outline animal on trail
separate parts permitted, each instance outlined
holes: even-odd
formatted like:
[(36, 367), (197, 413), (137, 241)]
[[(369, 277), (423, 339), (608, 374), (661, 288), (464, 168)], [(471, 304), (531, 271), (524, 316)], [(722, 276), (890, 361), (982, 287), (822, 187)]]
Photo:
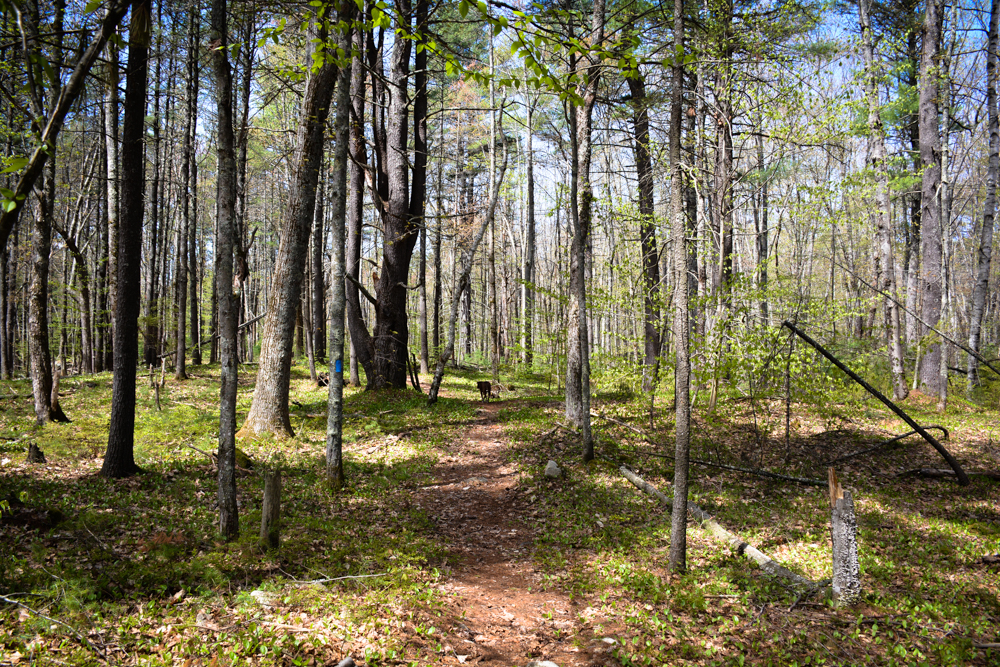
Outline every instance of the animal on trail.
[(481, 395), (481, 399), (489, 403), (492, 393), (492, 387), (491, 382), (487, 381), (477, 381), (477, 387)]

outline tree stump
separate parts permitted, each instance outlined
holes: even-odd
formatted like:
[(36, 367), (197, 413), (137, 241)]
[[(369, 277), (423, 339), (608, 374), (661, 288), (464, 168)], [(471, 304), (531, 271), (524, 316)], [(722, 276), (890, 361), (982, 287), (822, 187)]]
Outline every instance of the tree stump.
[(858, 601), (861, 591), (859, 563), (857, 544), (857, 525), (851, 492), (842, 488), (832, 466), (828, 471), (829, 490), (832, 513), (831, 520), (833, 579), (832, 584), (835, 603), (839, 607), (846, 607)]
[(26, 460), (27, 463), (38, 464), (48, 463), (45, 456), (36, 443), (30, 443)]
[(265, 473), (265, 484), (259, 544), (262, 549), (266, 550), (279, 548), (280, 542), (280, 507), (281, 485), (281, 474), (280, 469)]

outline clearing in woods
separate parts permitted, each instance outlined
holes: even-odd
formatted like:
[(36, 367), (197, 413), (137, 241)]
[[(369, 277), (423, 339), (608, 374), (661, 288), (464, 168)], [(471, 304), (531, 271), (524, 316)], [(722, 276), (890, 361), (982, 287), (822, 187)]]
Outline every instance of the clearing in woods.
[[(166, 380), (157, 410), (154, 389), (139, 385), (135, 454), (145, 473), (114, 483), (98, 476), (105, 442), (111, 378), (108, 374), (64, 379), (60, 401), (73, 423), (34, 428), (28, 382), (6, 382), (0, 400), (0, 496), (12, 504), (0, 522), (0, 664), (228, 665), (331, 665), (350, 655), (359, 665), (525, 665), (537, 660), (567, 666), (795, 664), (996, 664), (1000, 616), (1000, 483), (977, 476), (969, 487), (904, 473), (916, 468), (943, 468), (936, 451), (915, 438), (838, 465), (837, 473), (856, 498), (864, 592), (859, 606), (837, 610), (822, 596), (801, 599), (693, 525), (689, 531), (688, 574), (668, 574), (669, 512), (626, 482), (617, 470), (623, 462), (668, 494), (671, 462), (661, 456), (672, 441), (669, 396), (658, 398), (651, 433), (648, 397), (596, 384), (594, 407), (598, 460), (584, 465), (576, 436), (560, 427), (561, 398), (545, 377), (516, 377), (518, 392), (487, 403), (480, 399), (475, 372), (448, 373), (438, 406), (414, 391), (371, 393), (350, 389), (345, 403), (346, 490), (335, 494), (323, 482), (326, 391), (310, 383), (301, 364), (292, 377), (294, 439), (242, 441), (247, 471), (238, 479), (242, 536), (228, 545), (217, 538), (213, 452), (218, 423), (218, 366), (195, 367), (189, 381)], [(826, 476), (823, 463), (908, 430), (892, 415), (859, 394), (846, 392), (815, 408), (795, 402), (786, 442), (784, 404), (766, 400), (722, 402), (714, 416), (695, 409), (693, 458), (814, 478)], [(826, 490), (696, 466), (691, 497), (729, 529), (796, 572), (817, 581), (830, 576), (829, 507)], [(956, 400), (947, 415), (932, 413), (933, 401), (915, 395), (904, 406), (921, 424), (942, 423), (952, 434), (946, 445), (968, 470), (997, 470), (996, 412)], [(263, 552), (258, 545), (264, 470), (278, 466), (283, 474), (282, 541), (279, 551)], [(241, 368), (239, 412), (247, 410), (254, 377)], [(23, 462), (31, 442), (46, 452), (46, 464)], [(550, 458), (564, 471), (556, 480), (542, 473)]]

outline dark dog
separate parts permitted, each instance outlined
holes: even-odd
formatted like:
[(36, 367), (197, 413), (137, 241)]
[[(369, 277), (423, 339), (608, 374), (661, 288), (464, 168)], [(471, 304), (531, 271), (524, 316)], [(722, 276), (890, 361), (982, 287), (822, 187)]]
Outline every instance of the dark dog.
[(477, 381), (477, 387), (481, 395), (481, 400), (489, 402), (492, 392), (492, 387), (491, 382), (487, 381)]

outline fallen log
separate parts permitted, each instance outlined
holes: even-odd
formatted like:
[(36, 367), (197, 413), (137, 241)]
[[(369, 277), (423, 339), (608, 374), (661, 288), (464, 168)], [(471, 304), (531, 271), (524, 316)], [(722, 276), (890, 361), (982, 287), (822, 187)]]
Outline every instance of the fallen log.
[(822, 346), (790, 322), (786, 321), (782, 325), (788, 328), (819, 352), (853, 380), (888, 407), (909, 425), (937, 450), (954, 471), (960, 485), (968, 485), (970, 480), (956, 459), (929, 433), (893, 402), (851, 370)]
[[(821, 584), (801, 576), (784, 567), (765, 554), (727, 530), (705, 511), (689, 501), (687, 505), (689, 517), (699, 521), (702, 527), (720, 541), (728, 545), (737, 553), (753, 561), (767, 574), (787, 580), (794, 586), (811, 590), (820, 588)], [(667, 496), (623, 465), (619, 470), (631, 483), (644, 492), (656, 498), (668, 508), (672, 508), (672, 499)]]
[[(824, 465), (829, 466), (867, 454), (876, 452), (884, 447), (919, 433), (916, 431), (911, 431), (882, 442), (873, 447), (848, 454), (840, 457), (824, 464)], [(943, 433), (943, 439), (947, 440), (949, 437), (949, 432), (945, 427), (938, 425), (931, 425), (924, 427), (926, 430), (933, 429), (940, 429)]]

